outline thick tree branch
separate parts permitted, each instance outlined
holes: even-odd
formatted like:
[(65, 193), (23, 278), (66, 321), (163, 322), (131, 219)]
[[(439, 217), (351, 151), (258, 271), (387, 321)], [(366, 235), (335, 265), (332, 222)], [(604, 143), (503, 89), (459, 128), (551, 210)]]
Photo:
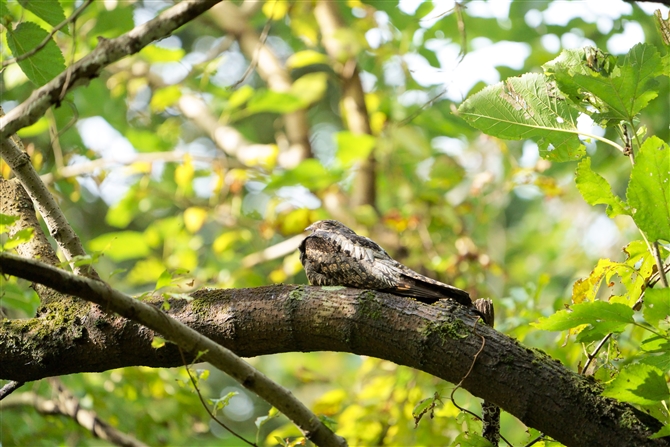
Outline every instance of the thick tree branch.
[[(354, 133), (372, 135), (367, 108), (355, 56), (351, 51), (336, 35), (346, 28), (338, 10), (340, 4), (327, 0), (319, 0), (316, 4), (314, 12), (322, 34), (322, 42), (335, 67), (343, 83), (342, 100), (342, 107), (349, 130)], [(357, 170), (352, 187), (351, 205), (355, 207), (365, 205), (376, 207), (376, 163), (373, 150), (367, 159), (358, 163)]]
[[(243, 356), (252, 356), (292, 351), (341, 351), (377, 357), (419, 369), (454, 383), (458, 383), (470, 367), (472, 359), (481, 346), (480, 334), (486, 338), (486, 345), (463, 386), (475, 395), (500, 406), (525, 423), (570, 446), (670, 446), (668, 439), (649, 440), (648, 436), (661, 427), (659, 422), (628, 405), (601, 396), (602, 387), (591, 378), (582, 377), (540, 352), (526, 348), (514, 340), (484, 325), (477, 325), (477, 336), (472, 331), (476, 317), (470, 309), (450, 304), (428, 306), (403, 297), (354, 289), (324, 290), (317, 287), (295, 286), (274, 286), (251, 289), (204, 290), (194, 293), (192, 301), (172, 300), (169, 315)], [(131, 365), (162, 366), (180, 366), (182, 362), (177, 349), (170, 343), (159, 349), (151, 348), (152, 332), (121, 318), (65, 315), (62, 329), (57, 330), (54, 321), (46, 318), (27, 321), (12, 321), (0, 326), (0, 379), (33, 380), (50, 375), (102, 370)], [(5, 254), (0, 254), (0, 271), (43, 282), (65, 293), (70, 293), (107, 305), (107, 296), (125, 296), (98, 283)], [(122, 309), (110, 308), (140, 320), (142, 303), (132, 300)], [(191, 352), (203, 349), (190, 344)], [(162, 299), (153, 303), (160, 307)]]
[[(109, 312), (114, 312), (138, 322), (159, 333), (193, 355), (201, 354), (200, 359), (207, 361), (228, 374), (249, 390), (255, 393), (275, 407), (295, 423), (303, 432), (305, 436), (319, 446), (343, 446), (347, 443), (341, 438), (335, 435), (303, 404), (292, 395), (290, 391), (275, 383), (227, 349), (182, 323), (168, 316), (156, 307), (141, 302), (111, 288), (105, 283), (70, 274), (65, 271), (45, 264), (6, 253), (0, 253), (0, 273), (13, 275), (49, 286), (62, 293), (77, 296), (99, 305)], [(66, 318), (66, 310), (60, 309), (57, 315), (62, 318)], [(88, 335), (80, 329), (79, 337), (85, 339)], [(21, 340), (13, 342), (22, 344)]]
[(58, 378), (48, 379), (56, 393), (54, 399), (46, 399), (32, 392), (25, 392), (11, 397), (0, 403), (0, 411), (19, 406), (33, 406), (40, 414), (51, 415), (62, 415), (71, 418), (98, 438), (106, 440), (115, 445), (127, 447), (146, 447), (146, 445), (133, 437), (122, 432), (110, 425), (99, 417), (94, 411), (81, 408), (79, 401), (63, 384)]

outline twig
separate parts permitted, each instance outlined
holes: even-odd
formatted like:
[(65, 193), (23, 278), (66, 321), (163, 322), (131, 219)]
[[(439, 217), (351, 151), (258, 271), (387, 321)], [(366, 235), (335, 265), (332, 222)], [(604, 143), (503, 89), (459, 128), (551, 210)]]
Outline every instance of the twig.
[(249, 268), (266, 261), (272, 260), (286, 255), (296, 250), (305, 237), (303, 233), (295, 236), (263, 250), (246, 256), (242, 259), (241, 264), (243, 268)]
[(233, 435), (249, 445), (257, 447), (257, 444), (251, 442), (245, 439), (244, 437), (237, 433), (217, 418), (215, 416), (210, 410), (204, 400), (195, 380), (192, 375), (190, 369), (190, 364), (188, 366), (182, 350), (178, 345), (179, 352), (181, 356), (185, 368), (190, 380), (196, 392), (203, 407), (209, 415), (211, 419)]
[(10, 381), (10, 382), (4, 385), (0, 390), (0, 400), (2, 400), (3, 399), (22, 386), (25, 382), (14, 381)]
[(258, 63), (260, 52), (265, 43), (267, 39), (272, 22), (275, 8), (277, 1), (274, 1), (272, 5), (271, 11), (267, 19), (263, 29), (256, 49), (253, 53), (252, 58), (249, 65), (239, 80), (229, 87), (230, 90), (235, 90), (242, 83), (246, 80), (246, 79), (256, 67)]
[(661, 256), (660, 252), (660, 248), (658, 243), (656, 240), (652, 245), (653, 248), (652, 253), (656, 263), (657, 268), (659, 273), (660, 281), (665, 288), (669, 287), (667, 278), (665, 274), (665, 270)]
[(317, 416), (312, 412), (288, 390), (274, 382), (247, 363), (231, 351), (164, 313), (157, 308), (133, 298), (114, 289), (102, 282), (71, 274), (65, 271), (34, 260), (26, 259), (4, 252), (0, 252), (0, 273), (16, 276), (43, 284), (65, 294), (70, 294), (100, 305), (104, 308), (137, 322), (155, 331), (192, 354), (202, 353), (201, 358), (228, 374), (246, 388), (257, 394), (284, 414), (300, 428), (306, 438), (320, 446), (346, 446), (346, 441), (335, 434), (321, 422)]
[[(23, 54), (3, 61), (1, 67), (3, 68), (14, 63), (17, 63), (35, 54), (43, 48), (51, 39), (53, 35), (69, 23), (75, 21), (80, 14), (94, 1), (92, 0), (86, 0), (80, 7), (76, 9), (70, 17), (54, 27), (50, 33), (45, 37), (41, 43), (31, 50)], [(74, 32), (73, 34), (73, 41), (74, 39)]]
[(593, 360), (595, 359), (605, 343), (606, 343), (613, 334), (612, 333), (608, 333), (599, 343), (596, 347), (592, 352), (592, 353), (588, 355), (587, 360), (582, 370), (582, 374), (585, 374)]

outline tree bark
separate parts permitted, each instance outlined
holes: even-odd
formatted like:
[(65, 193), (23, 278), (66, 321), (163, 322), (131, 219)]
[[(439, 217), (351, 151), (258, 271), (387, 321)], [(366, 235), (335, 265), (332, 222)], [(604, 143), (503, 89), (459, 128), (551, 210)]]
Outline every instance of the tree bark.
[[(525, 423), (570, 446), (669, 446), (668, 439), (649, 440), (648, 436), (660, 428), (659, 422), (630, 406), (601, 396), (602, 387), (592, 379), (578, 375), (540, 351), (524, 347), (515, 340), (480, 323), (475, 326), (476, 317), (471, 310), (448, 302), (430, 306), (397, 296), (356, 289), (300, 286), (271, 286), (251, 289), (204, 289), (193, 294), (193, 300), (171, 300), (168, 314), (244, 357), (294, 351), (338, 351), (373, 356), (425, 371), (450, 382), (458, 383), (468, 370), (484, 338), (485, 346), (463, 386), (475, 395), (498, 405)], [(176, 347), (169, 343), (158, 349), (151, 348), (154, 332), (121, 317), (111, 317), (93, 310), (86, 316), (70, 315), (55, 304), (48, 304), (39, 318), (20, 321), (5, 320), (0, 327), (0, 378), (24, 381), (71, 373), (105, 371), (113, 368), (142, 365), (156, 367), (179, 366), (183, 363)], [(152, 304), (160, 307), (164, 300), (154, 300)]]

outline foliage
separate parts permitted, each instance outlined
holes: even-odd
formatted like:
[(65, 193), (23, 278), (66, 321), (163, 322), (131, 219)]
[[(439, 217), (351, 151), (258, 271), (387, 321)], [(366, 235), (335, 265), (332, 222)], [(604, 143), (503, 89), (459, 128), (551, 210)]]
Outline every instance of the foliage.
[[(670, 231), (668, 134), (670, 60), (652, 17), (636, 5), (599, 21), (575, 16), (560, 24), (552, 19), (560, 2), (512, 2), (506, 14), (481, 1), (442, 10), (439, 2), (422, 2), (416, 9), (393, 2), (337, 2), (346, 27), (335, 37), (354, 53), (364, 81), (371, 136), (354, 133), (341, 103), (343, 92), (337, 61), (326, 54), (311, 2), (270, 1), (243, 16), (245, 23), (259, 34), (269, 25), (267, 44), (286, 69), (293, 86), (284, 90), (271, 86), (261, 67), (244, 76), (254, 57), (231, 38), (214, 12), (197, 19), (169, 37), (107, 68), (100, 77), (75, 90), (34, 125), (19, 132), (36, 168), (45, 178), (106, 281), (137, 296), (159, 289), (163, 294), (187, 292), (200, 287), (250, 287), (273, 283), (307, 283), (295, 252), (258, 262), (258, 253), (298, 234), (315, 219), (335, 217), (379, 241), (393, 256), (420, 271), (496, 302), (496, 328), (576, 369), (584, 368), (587, 356), (608, 333), (613, 333), (586, 372), (606, 384), (606, 395), (634, 403), (661, 420), (668, 422), (668, 292), (658, 282), (652, 243), (660, 242), (661, 257), (667, 260)], [(422, 373), (384, 361), (335, 353), (292, 353), (249, 360), (324, 416), (353, 445), (480, 445), (478, 421), (458, 411), (448, 397), (453, 386)], [(77, 397), (113, 425), (151, 445), (236, 445), (237, 440), (208, 420), (183, 370), (128, 369), (64, 378)], [(98, 37), (115, 38), (169, 5), (165, 2), (92, 2), (75, 21), (53, 35), (40, 52), (2, 70), (2, 105), (6, 112), (98, 45)], [(229, 399), (220, 414), (249, 440), (257, 438), (269, 445), (300, 442), (292, 425), (218, 372), (198, 384), (211, 403)], [(74, 2), (0, 2), (3, 59), (26, 53), (75, 10)], [(1, 420), (2, 445), (53, 444), (54, 438), (71, 445), (98, 445), (98, 441), (67, 419), (6, 411)], [(10, 317), (31, 317), (39, 301), (23, 282), (2, 278), (2, 305)], [(376, 160), (376, 203), (350, 207), (357, 165), (372, 152)], [(290, 116), (305, 110), (313, 157), (288, 161), (291, 145)], [(538, 434), (504, 413), (501, 432), (516, 446), (528, 442)], [(628, 41), (618, 57), (604, 52), (632, 23), (640, 29), (646, 42)], [(458, 90), (446, 82), (474, 64), (468, 75), (477, 81)], [(478, 400), (459, 389), (456, 403), (478, 413)], [(4, 249), (10, 249), (31, 235), (1, 236)], [(415, 426), (416, 410), (437, 395), (434, 405)], [(493, 68), (487, 46), (508, 57)], [(49, 397), (47, 385), (37, 383), (32, 390)], [(189, 113), (194, 104), (205, 105), (196, 115)], [(0, 173), (8, 179), (10, 169), (2, 163)], [(644, 296), (642, 312), (632, 308)], [(12, 217), (0, 216), (2, 225), (9, 225)], [(596, 127), (584, 128), (588, 117)]]

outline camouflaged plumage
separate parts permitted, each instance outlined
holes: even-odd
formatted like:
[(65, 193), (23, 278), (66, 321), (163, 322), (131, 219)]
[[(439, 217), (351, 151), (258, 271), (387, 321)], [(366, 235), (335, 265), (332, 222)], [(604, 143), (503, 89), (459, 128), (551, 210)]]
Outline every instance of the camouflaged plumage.
[(300, 244), (300, 258), (310, 284), (324, 286), (343, 286), (377, 290), (392, 293), (397, 295), (413, 297), (422, 302), (431, 303), (444, 298), (451, 298), (471, 308), (472, 302), (467, 292), (424, 276), (395, 261), (377, 244), (368, 238), (359, 235), (338, 221), (324, 220), (313, 224), (306, 229), (313, 232)]

